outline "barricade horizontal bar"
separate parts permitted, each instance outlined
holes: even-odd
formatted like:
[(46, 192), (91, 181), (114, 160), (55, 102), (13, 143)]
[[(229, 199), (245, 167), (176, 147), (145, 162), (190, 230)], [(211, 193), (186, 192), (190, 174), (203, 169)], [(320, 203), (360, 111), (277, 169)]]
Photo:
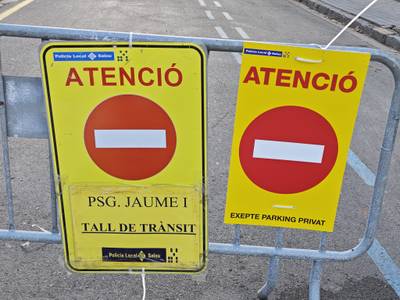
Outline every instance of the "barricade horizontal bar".
[(49, 40), (83, 40), (106, 41), (129, 41), (131, 36), (131, 41), (152, 42), (168, 41), (177, 42), (188, 42), (200, 44), (204, 44), (210, 50), (217, 51), (240, 52), (242, 51), (242, 41), (238, 40), (232, 40), (212, 38), (182, 37), (184, 36), (171, 36), (151, 34), (146, 34), (123, 32), (91, 30), (66, 28), (24, 25), (6, 24), (0, 24), (0, 34), (4, 36), (10, 36), (42, 39)]
[[(107, 31), (97, 30), (78, 29), (58, 27), (38, 26), (2, 23), (0, 26), (0, 36), (35, 38), (45, 40), (60, 40), (91, 41), (119, 41), (158, 42), (188, 42), (206, 45), (208, 51), (237, 52), (242, 52), (243, 44), (242, 40), (227, 39), (196, 37), (191, 37), (167, 35), (147, 34), (128, 32)], [(366, 52), (372, 53), (372, 58), (382, 56), (392, 58), (386, 52), (376, 49), (360, 47), (331, 46), (330, 50), (340, 50)], [(322, 46), (315, 44), (300, 44), (290, 43), (268, 42), (277, 44), (299, 46), (313, 48)]]
[(61, 241), (61, 235), (48, 232), (22, 231), (24, 230), (1, 230), (0, 228), (0, 240), (12, 240), (29, 241), (33, 242), (54, 243), (60, 243)]
[(289, 248), (281, 248), (247, 245), (240, 245), (220, 243), (209, 243), (209, 251), (213, 253), (231, 255), (240, 255), (263, 256), (277, 256), (283, 258), (291, 258), (309, 260), (314, 260), (318, 259), (321, 260), (344, 261), (353, 259), (365, 253), (372, 244), (373, 240), (364, 238), (356, 247), (345, 251), (322, 251), (309, 249)]
[[(220, 243), (209, 243), (209, 252), (214, 253), (232, 255), (271, 256), (278, 256), (284, 258), (293, 258), (309, 260), (321, 259), (322, 260), (339, 260), (343, 261), (352, 259), (363, 254), (369, 248), (372, 243), (372, 239), (369, 244), (366, 239), (363, 239), (361, 243), (354, 248), (346, 251), (327, 251), (321, 252), (318, 250), (291, 248), (280, 248), (249, 245), (240, 245)], [(0, 240), (14, 240), (49, 243), (61, 243), (61, 235), (48, 232), (41, 232), (17, 230), (0, 230)]]

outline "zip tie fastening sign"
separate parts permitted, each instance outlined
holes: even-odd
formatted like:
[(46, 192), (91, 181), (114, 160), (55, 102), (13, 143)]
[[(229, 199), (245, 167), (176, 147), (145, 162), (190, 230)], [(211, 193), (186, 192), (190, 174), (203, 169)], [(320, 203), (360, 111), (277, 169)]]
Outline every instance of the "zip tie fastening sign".
[(134, 32), (130, 32), (129, 35), (129, 48), (131, 48), (132, 47), (133, 33)]
[(142, 300), (145, 300), (146, 296), (146, 281), (145, 272), (145, 268), (142, 268), (141, 276), (142, 280), (143, 293)]

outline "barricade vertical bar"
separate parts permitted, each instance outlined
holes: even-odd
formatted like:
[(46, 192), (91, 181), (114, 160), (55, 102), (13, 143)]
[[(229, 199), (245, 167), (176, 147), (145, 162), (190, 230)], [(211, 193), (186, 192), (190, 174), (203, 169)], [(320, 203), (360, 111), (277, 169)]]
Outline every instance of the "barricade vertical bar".
[[(322, 261), (320, 260), (313, 260), (309, 278), (309, 299), (312, 300), (319, 300), (320, 298), (320, 286), (322, 270)], [(321, 235), (320, 240), (319, 251), (322, 252), (324, 251), (326, 247), (326, 243), (327, 233), (323, 232)]]
[[(266, 283), (259, 289), (258, 294), (258, 298), (262, 300), (266, 300), (275, 287), (279, 276), (279, 257), (277, 256), (272, 256), (269, 261), (269, 266)], [(275, 238), (275, 248), (281, 248), (283, 247), (284, 235), (284, 229), (282, 228), (278, 228), (276, 229)]]
[(6, 98), (1, 63), (1, 55), (0, 58), (0, 97), (3, 97), (0, 100), (0, 113), (2, 150), (3, 158), (3, 171), (5, 183), (6, 193), (7, 198), (8, 218), (8, 230), (15, 230), (14, 213), (14, 208), (12, 194), (11, 176), (10, 167), (9, 151), (8, 138), (7, 121), (6, 116)]
[(399, 60), (384, 56), (373, 56), (374, 60), (385, 64), (393, 72), (395, 87), (390, 107), (380, 154), (378, 168), (375, 181), (374, 190), (368, 215), (367, 225), (364, 236), (364, 239), (368, 239), (370, 245), (372, 245), (381, 213), (383, 197), (385, 192), (389, 171), (392, 154), (394, 147), (400, 116), (400, 64)]
[(240, 245), (240, 225), (236, 224), (238, 225), (234, 225), (234, 235), (235, 233), (234, 240), (234, 244), (238, 246)]
[[(54, 174), (52, 154), (50, 139), (49, 138), (48, 143), (49, 162), (50, 186), (50, 194), (51, 200), (50, 198), (51, 206), (52, 223), (51, 232), (54, 233), (59, 233), (58, 222), (58, 214), (57, 199), (55, 189)], [(48, 41), (48, 39), (41, 39), (42, 43)]]
[(49, 154), (50, 184), (50, 189), (51, 205), (52, 223), (52, 227), (51, 232), (54, 233), (59, 233), (58, 222), (58, 214), (57, 201), (55, 189), (54, 177), (53, 162), (50, 141), (50, 139), (48, 144), (49, 146)]

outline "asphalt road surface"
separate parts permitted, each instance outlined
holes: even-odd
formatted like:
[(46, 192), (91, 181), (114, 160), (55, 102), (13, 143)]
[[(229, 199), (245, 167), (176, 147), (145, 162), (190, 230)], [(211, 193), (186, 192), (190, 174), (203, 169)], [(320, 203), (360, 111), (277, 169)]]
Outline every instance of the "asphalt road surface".
[[(175, 35), (226, 38), (265, 41), (326, 44), (340, 30), (340, 26), (292, 1), (222, 0), (182, 0), (160, 1), (94, 0), (74, 1), (35, 0), (4, 18), (1, 22), (9, 23)], [(0, 241), (0, 299), (141, 299), (142, 285), (140, 275), (71, 274), (64, 266), (62, 246), (30, 243), (21, 246), (22, 242)], [(208, 126), (209, 241), (214, 242), (233, 242), (233, 227), (223, 224), (226, 189), (239, 69), (240, 55), (211, 52), (208, 63)], [(257, 290), (263, 285), (268, 264), (268, 258), (245, 256), (225, 256), (210, 254), (207, 271), (201, 275), (147, 275), (147, 299), (255, 299)], [(46, 229), (50, 229), (49, 177), (47, 141), (10, 138), (17, 229), (34, 230), (33, 223)], [(376, 169), (388, 108), (394, 84), (391, 74), (382, 64), (371, 63), (353, 137), (351, 149), (373, 173)], [(365, 255), (353, 261), (324, 264), (321, 299), (398, 299), (395, 293), (369, 255)], [(354, 169), (347, 165), (334, 233), (328, 236), (328, 249), (345, 250), (357, 245), (365, 227), (368, 208), (373, 190)], [(385, 197), (377, 239), (396, 264), (400, 266), (400, 211), (399, 196), (400, 152), (397, 146), (393, 158), (390, 179)], [(40, 76), (39, 57), (40, 40), (9, 38), (2, 37), (1, 43), (2, 74), (20, 76)], [(307, 299), (309, 261), (282, 260), (279, 284), (270, 299)], [(318, 233), (287, 229), (285, 233), (285, 247), (318, 248)], [(274, 229), (247, 226), (242, 228), (242, 243), (273, 246)], [(370, 39), (349, 30), (339, 38), (335, 45), (364, 46), (392, 51)], [(0, 228), (6, 228), (6, 207), (3, 186), (0, 201)], [(8, 10), (18, 3), (7, 4), (0, 8), (0, 13)]]

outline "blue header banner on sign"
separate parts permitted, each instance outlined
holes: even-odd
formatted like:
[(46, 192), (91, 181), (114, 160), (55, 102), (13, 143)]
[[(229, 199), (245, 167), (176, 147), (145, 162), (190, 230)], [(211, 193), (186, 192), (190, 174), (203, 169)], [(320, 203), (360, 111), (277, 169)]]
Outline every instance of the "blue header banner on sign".
[(54, 52), (53, 55), (54, 61), (114, 61), (114, 52), (110, 51), (101, 52), (95, 51), (97, 52)]
[(284, 54), (280, 51), (265, 50), (257, 49), (245, 48), (244, 50), (244, 54), (258, 55), (265, 56), (282, 57), (283, 55)]

